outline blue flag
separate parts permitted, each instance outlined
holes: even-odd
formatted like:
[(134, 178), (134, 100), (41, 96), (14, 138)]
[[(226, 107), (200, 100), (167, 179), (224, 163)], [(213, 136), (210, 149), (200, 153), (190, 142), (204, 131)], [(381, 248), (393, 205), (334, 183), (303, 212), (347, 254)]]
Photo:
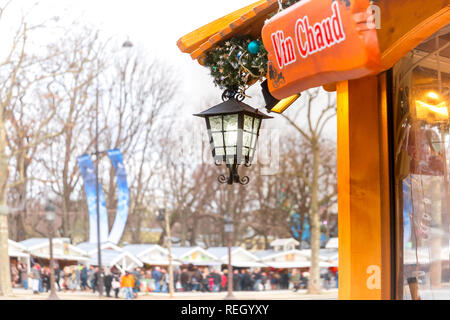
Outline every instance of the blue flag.
[(113, 165), (115, 172), (117, 181), (118, 191), (118, 198), (117, 211), (113, 226), (110, 234), (108, 240), (113, 243), (117, 244), (122, 236), (124, 230), (126, 225), (129, 208), (129, 192), (126, 173), (121, 152), (117, 148), (112, 150), (108, 150), (108, 155)]
[[(96, 178), (96, 174), (94, 165), (89, 155), (85, 154), (77, 158), (78, 162), (84, 182), (85, 192), (88, 206), (89, 220), (90, 231), (89, 242), (92, 243), (97, 243), (97, 201)], [(100, 184), (98, 185), (99, 195), (100, 230), (100, 242), (106, 242), (108, 238), (108, 216), (104, 198)]]

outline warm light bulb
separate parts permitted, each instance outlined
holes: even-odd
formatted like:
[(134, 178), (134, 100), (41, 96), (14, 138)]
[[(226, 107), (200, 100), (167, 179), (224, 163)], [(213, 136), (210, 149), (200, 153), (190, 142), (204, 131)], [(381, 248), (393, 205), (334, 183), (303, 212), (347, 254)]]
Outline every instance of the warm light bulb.
[(429, 91), (426, 95), (427, 97), (435, 100), (439, 99), (439, 94), (434, 91)]

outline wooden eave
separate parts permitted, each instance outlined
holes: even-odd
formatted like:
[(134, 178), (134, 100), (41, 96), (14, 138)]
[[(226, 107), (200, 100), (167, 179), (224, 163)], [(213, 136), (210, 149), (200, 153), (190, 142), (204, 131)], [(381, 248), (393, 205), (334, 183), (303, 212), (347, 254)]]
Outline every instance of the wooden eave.
[(219, 43), (237, 35), (249, 35), (255, 38), (261, 37), (261, 31), (266, 20), (271, 13), (276, 13), (279, 7), (277, 0), (261, 0), (229, 14), (206, 25), (201, 27), (182, 37), (177, 41), (177, 45), (182, 52), (190, 54), (192, 58), (202, 64), (202, 59), (207, 51), (213, 48)]

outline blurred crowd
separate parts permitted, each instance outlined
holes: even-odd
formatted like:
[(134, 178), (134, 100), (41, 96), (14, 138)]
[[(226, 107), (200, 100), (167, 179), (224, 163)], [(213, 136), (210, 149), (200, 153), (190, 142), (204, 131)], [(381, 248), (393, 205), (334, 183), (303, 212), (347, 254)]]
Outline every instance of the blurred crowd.
[[(57, 263), (54, 270), (55, 282), (55, 289), (59, 291), (78, 291), (95, 293), (99, 291), (100, 277), (103, 281), (103, 292), (109, 297), (132, 299), (136, 298), (139, 293), (159, 292), (168, 293), (169, 289), (170, 278), (167, 270), (158, 266), (151, 269), (135, 268), (127, 270), (121, 272), (118, 268), (104, 268), (101, 273), (98, 267), (82, 265), (68, 266), (61, 269)], [(254, 269), (233, 269), (233, 291), (298, 290), (307, 288), (309, 273), (297, 269), (271, 270), (267, 271), (258, 268)], [(217, 268), (198, 267), (191, 264), (185, 267), (177, 268), (173, 271), (174, 279), (173, 283), (175, 292), (215, 292), (226, 291), (228, 287), (228, 269), (221, 270)], [(38, 263), (34, 263), (29, 273), (26, 264), (20, 263), (11, 265), (11, 278), (13, 287), (22, 286), (26, 289), (30, 289), (36, 294), (50, 291), (50, 280), (51, 274), (49, 266), (42, 266)], [(328, 271), (321, 275), (323, 289), (327, 290), (337, 286), (339, 274)]]

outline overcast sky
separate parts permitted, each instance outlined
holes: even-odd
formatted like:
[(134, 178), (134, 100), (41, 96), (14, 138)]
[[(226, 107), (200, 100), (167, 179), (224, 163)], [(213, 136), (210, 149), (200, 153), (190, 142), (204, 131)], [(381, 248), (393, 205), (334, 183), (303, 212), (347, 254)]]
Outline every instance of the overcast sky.
[[(170, 1), (142, 0), (14, 0), (10, 10), (29, 11), (29, 7), (33, 7), (31, 16), (37, 23), (55, 16), (59, 17), (58, 24), (69, 24), (75, 20), (81, 24), (88, 24), (101, 31), (104, 36), (112, 37), (118, 41), (130, 40), (136, 46), (143, 47), (150, 57), (156, 57), (171, 65), (176, 69), (181, 85), (179, 89), (179, 94), (188, 105), (183, 111), (185, 116), (201, 111), (206, 108), (205, 100), (212, 97), (220, 98), (221, 90), (215, 87), (212, 79), (207, 68), (201, 66), (187, 54), (181, 53), (176, 44), (177, 40), (184, 35), (208, 23), (229, 13), (252, 3), (257, 0), (174, 0)], [(248, 99), (245, 102), (264, 111), (263, 106), (255, 105), (262, 100)], [(331, 123), (327, 132), (330, 137), (335, 137), (335, 123)], [(249, 91), (251, 95), (259, 95), (260, 89), (258, 83)], [(285, 124), (277, 115), (273, 124)], [(0, 38), (4, 38), (1, 29)], [(4, 4), (7, 0), (0, 0)]]

